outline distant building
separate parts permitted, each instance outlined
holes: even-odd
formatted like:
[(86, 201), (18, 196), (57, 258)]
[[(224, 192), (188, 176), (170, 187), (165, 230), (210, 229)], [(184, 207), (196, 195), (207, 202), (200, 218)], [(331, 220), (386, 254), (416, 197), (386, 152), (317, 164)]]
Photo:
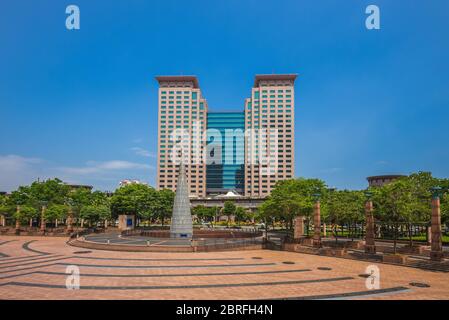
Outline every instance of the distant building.
[(67, 186), (69, 186), (71, 190), (84, 189), (92, 190), (93, 188), (94, 187), (89, 185), (73, 184), (67, 184)]
[(8, 193), (6, 192), (0, 191), (0, 195), (6, 195)]
[[(208, 112), (208, 104), (201, 91), (197, 77), (193, 76), (160, 76), (155, 78), (159, 82), (158, 101), (158, 154), (156, 188), (161, 189), (166, 188), (175, 191), (178, 166), (173, 159), (173, 155), (181, 156), (181, 149), (185, 165), (190, 195), (200, 198), (222, 194), (233, 190), (245, 197), (263, 198), (269, 195), (278, 181), (294, 178), (294, 129), (295, 99), (294, 84), (297, 74), (256, 75), (250, 97), (244, 99), (244, 109), (238, 112)], [(207, 140), (202, 133), (207, 129)]]
[(139, 180), (132, 180), (126, 179), (119, 182), (120, 187), (121, 186), (123, 186), (135, 184), (148, 185), (148, 184)]
[(378, 176), (373, 176), (367, 177), (368, 183), (370, 187), (378, 187), (383, 186), (399, 178), (404, 177), (406, 176), (404, 175), (380, 175)]

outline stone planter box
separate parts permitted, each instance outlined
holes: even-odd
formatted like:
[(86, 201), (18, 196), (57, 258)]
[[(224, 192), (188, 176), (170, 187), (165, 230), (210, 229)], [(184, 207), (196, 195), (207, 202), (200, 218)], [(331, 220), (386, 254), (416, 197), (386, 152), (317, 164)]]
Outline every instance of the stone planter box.
[(406, 256), (398, 254), (387, 254), (382, 256), (382, 261), (386, 263), (401, 264), (405, 264), (406, 262)]
[(338, 257), (342, 257), (346, 255), (347, 251), (345, 248), (325, 248), (320, 250), (320, 254), (328, 256)]

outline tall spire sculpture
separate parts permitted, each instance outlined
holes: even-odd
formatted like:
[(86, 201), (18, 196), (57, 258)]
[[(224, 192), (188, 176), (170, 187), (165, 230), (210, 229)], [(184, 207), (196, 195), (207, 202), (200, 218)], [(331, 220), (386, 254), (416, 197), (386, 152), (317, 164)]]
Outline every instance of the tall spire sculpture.
[(193, 232), (192, 218), (190, 209), (190, 205), (188, 187), (186, 175), (185, 171), (185, 167), (182, 160), (181, 160), (175, 197), (174, 202), (173, 211), (170, 230), (170, 238), (192, 238)]

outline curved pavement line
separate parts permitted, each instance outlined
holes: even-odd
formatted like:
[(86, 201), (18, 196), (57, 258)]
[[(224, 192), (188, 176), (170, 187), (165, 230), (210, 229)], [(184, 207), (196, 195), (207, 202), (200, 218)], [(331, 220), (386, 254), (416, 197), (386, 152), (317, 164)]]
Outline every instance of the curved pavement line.
[(32, 243), (38, 241), (36, 240), (30, 240), (32, 241), (25, 242), (22, 246), (22, 247), (24, 250), (40, 254), (41, 255), (50, 255), (51, 253), (41, 251), (33, 249), (32, 249), (28, 246)]
[(43, 256), (41, 255), (37, 255), (25, 257), (16, 258), (5, 260), (0, 260), (0, 266), (7, 265), (5, 264), (18, 263), (27, 262), (36, 260), (47, 259), (52, 258), (65, 256), (61, 254), (57, 254), (59, 255), (50, 255)]
[[(223, 284), (212, 284), (190, 285), (161, 286), (80, 286), (79, 290), (150, 290), (173, 289), (187, 289), (210, 288), (238, 287), (261, 286), (272, 286), (281, 285), (302, 284), (317, 283), (328, 282), (332, 282), (349, 280), (353, 280), (353, 277), (339, 277), (335, 278), (316, 279), (304, 280), (285, 281), (267, 282), (255, 282), (245, 283)], [(60, 289), (67, 289), (66, 285), (57, 285), (37, 283), (19, 282), (7, 282), (0, 285), (0, 287), (9, 285), (12, 286), (34, 287)]]
[(309, 296), (295, 297), (275, 298), (269, 300), (340, 300), (345, 299), (366, 298), (372, 296), (389, 295), (399, 293), (408, 292), (413, 291), (406, 287), (401, 286), (399, 287), (395, 287), (382, 289), (361, 291), (344, 293), (334, 294), (317, 295)]
[[(4, 253), (0, 252), (0, 258), (6, 258), (10, 257), (9, 255)], [(14, 241), (18, 241), (16, 240), (9, 240), (7, 241), (2, 242), (1, 241), (0, 246)]]
[(157, 258), (153, 259), (147, 258), (149, 259), (141, 258), (113, 258), (99, 257), (79, 256), (75, 255), (77, 256), (71, 256), (74, 258), (98, 260), (106, 260), (127, 261), (226, 261), (245, 260), (245, 258)]
[[(21, 264), (19, 264), (8, 266), (1, 266), (0, 269), (12, 268), (30, 265), (34, 265), (48, 262), (51, 262), (69, 259), (72, 257), (64, 257), (56, 258), (52, 257), (52, 259), (46, 260), (37, 261), (33, 262), (29, 262)], [(1, 271), (2, 273), (18, 271), (22, 270), (24, 269), (12, 269), (14, 270), (9, 270)], [(39, 265), (35, 266), (31, 268), (37, 268), (41, 266)], [(74, 265), (72, 264), (66, 264), (69, 265)]]
[[(207, 276), (213, 276), (236, 275), (276, 274), (281, 273), (293, 273), (306, 272), (313, 271), (310, 269), (298, 269), (296, 270), (290, 270), (268, 271), (255, 271), (253, 272), (249, 271), (245, 272), (223, 272), (213, 273), (191, 274), (146, 274), (148, 275), (142, 274), (90, 274), (82, 273), (81, 276), (86, 277), (102, 277), (121, 278), (119, 277), (128, 278), (146, 278), (173, 277), (189, 277), (194, 276), (198, 277)], [(6, 276), (4, 277), (0, 277), (0, 279), (4, 279), (17, 277), (34, 274), (57, 275), (62, 275), (66, 276), (68, 274), (64, 272), (40, 271), (34, 271), (26, 273)]]
[(90, 264), (68, 263), (56, 263), (54, 264), (67, 266), (68, 265), (76, 265), (80, 267), (101, 268), (110, 268), (133, 269), (158, 269), (181, 268), (203, 268), (226, 267), (242, 267), (265, 266), (269, 266), (276, 265), (276, 263), (270, 263), (248, 264), (232, 264), (210, 265), (145, 265), (139, 266), (133, 265), (129, 265), (125, 266), (121, 265), (94, 265)]

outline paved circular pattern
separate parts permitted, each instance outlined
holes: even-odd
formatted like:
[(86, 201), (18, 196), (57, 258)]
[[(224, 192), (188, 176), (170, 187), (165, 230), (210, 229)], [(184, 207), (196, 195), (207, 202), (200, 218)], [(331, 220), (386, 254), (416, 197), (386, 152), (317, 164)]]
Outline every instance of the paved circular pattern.
[[(216, 252), (122, 252), (98, 250), (80, 254), (79, 249), (69, 246), (64, 238), (0, 236), (0, 299), (222, 299), (426, 299), (449, 299), (449, 285), (446, 273), (436, 272), (385, 264), (377, 264), (381, 274), (381, 289), (370, 290), (365, 286), (366, 279), (359, 277), (372, 262), (368, 262), (273, 250), (251, 250)], [(430, 286), (425, 291), (409, 285), (417, 278)], [(79, 288), (66, 287), (79, 272)], [(325, 274), (317, 269), (327, 265)], [(294, 262), (294, 265), (282, 263), (287, 261)]]

